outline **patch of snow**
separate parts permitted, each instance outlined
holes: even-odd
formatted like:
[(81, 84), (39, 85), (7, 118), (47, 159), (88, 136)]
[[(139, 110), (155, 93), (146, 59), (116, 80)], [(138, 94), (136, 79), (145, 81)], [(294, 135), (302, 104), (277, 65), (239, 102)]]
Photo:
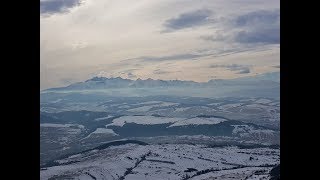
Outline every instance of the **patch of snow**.
[[(269, 167), (246, 167), (244, 168), (234, 169), (228, 170), (224, 170), (206, 173), (198, 176), (196, 176), (193, 178), (190, 179), (193, 180), (200, 180), (219, 179), (219, 180), (226, 179), (237, 179), (256, 180), (269, 179), (269, 173), (268, 173), (271, 168)], [(265, 174), (261, 175), (254, 175), (255, 172), (261, 170), (259, 171), (264, 170), (266, 171)]]
[(108, 119), (114, 117), (114, 116), (108, 115), (107, 117), (97, 118), (93, 120), (95, 121), (99, 121)]
[(159, 103), (161, 104), (156, 104), (152, 105), (139, 107), (127, 110), (130, 112), (146, 112), (155, 107), (163, 107), (174, 106), (179, 105), (179, 103), (163, 102)]
[(250, 105), (246, 105), (245, 107), (252, 108), (256, 108), (265, 109), (269, 107), (267, 105), (259, 104), (248, 104)]
[(191, 125), (211, 124), (218, 124), (222, 122), (226, 121), (226, 119), (218, 118), (213, 118), (215, 117), (209, 118), (203, 118), (195, 117), (197, 118), (186, 119), (178, 121), (168, 127), (180, 126)]
[(58, 99), (54, 101), (51, 101), (51, 103), (57, 103), (63, 100), (64, 99)]
[(119, 135), (115, 133), (112, 129), (102, 128), (98, 128), (93, 132), (90, 134), (102, 134), (106, 133), (108, 134)]
[(182, 118), (173, 118), (163, 117), (145, 116), (124, 116), (114, 119), (112, 123), (107, 125), (106, 126), (106, 127), (111, 126), (121, 126), (121, 127), (126, 123), (130, 123), (143, 124), (147, 125), (148, 124), (159, 124), (172, 123), (176, 122), (180, 120), (182, 120)]
[(121, 105), (123, 106), (118, 106), (118, 108), (130, 108), (130, 106), (128, 105)]
[(154, 107), (155, 106), (144, 106), (140, 107), (127, 110), (130, 112), (146, 112), (150, 110), (150, 109)]
[(183, 108), (177, 108), (176, 107), (175, 112), (182, 112), (187, 110), (191, 108), (192, 107), (187, 107)]
[(246, 132), (251, 129), (250, 128), (248, 125), (230, 125), (234, 127), (234, 128), (232, 132), (232, 133), (236, 134)]
[(40, 123), (40, 127), (45, 127), (60, 128), (66, 128), (75, 127), (75, 126), (79, 128), (82, 128), (83, 130), (84, 126), (83, 125), (75, 124), (62, 124), (46, 123)]
[(173, 106), (179, 105), (179, 103), (165, 102), (163, 102), (163, 103), (158, 106), (158, 107), (162, 107)]
[(63, 147), (62, 151), (63, 150), (66, 150), (71, 148), (69, 147)]
[(218, 107), (219, 110), (226, 110), (232, 108), (238, 107), (244, 105), (244, 103), (236, 103), (232, 104), (228, 104), (224, 105)]
[(211, 103), (207, 105), (211, 105), (216, 106), (222, 104), (220, 103)]
[(270, 103), (268, 104), (274, 106), (279, 105), (279, 102), (272, 102), (274, 103)]
[(234, 134), (239, 134), (243, 133), (254, 134), (262, 133), (267, 134), (273, 134), (274, 132), (273, 130), (265, 129), (255, 129), (254, 127), (246, 125), (232, 125), (234, 128), (232, 132)]
[(111, 129), (105, 128), (98, 128), (93, 132), (89, 134), (89, 135), (82, 139), (80, 140), (83, 140), (89, 138), (94, 134), (109, 134), (115, 136), (120, 136)]
[(269, 100), (270, 99), (260, 99), (254, 102), (257, 102), (255, 103), (262, 104), (267, 104), (273, 101)]
[(133, 104), (134, 105), (143, 105), (154, 104), (158, 104), (163, 102), (161, 101), (146, 101), (148, 102), (144, 102)]

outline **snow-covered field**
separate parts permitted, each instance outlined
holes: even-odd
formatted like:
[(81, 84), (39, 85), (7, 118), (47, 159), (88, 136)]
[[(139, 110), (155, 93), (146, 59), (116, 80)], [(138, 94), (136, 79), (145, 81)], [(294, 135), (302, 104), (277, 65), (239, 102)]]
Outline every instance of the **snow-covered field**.
[[(74, 99), (66, 98), (62, 101), (60, 101), (61, 97), (58, 96), (57, 98), (53, 98), (48, 101), (41, 102), (41, 112), (54, 113), (72, 111), (110, 112), (110, 119), (112, 115), (151, 115), (155, 114), (168, 117), (177, 117), (192, 118), (198, 115), (205, 115), (212, 116), (216, 115), (236, 120), (242, 120), (261, 125), (269, 125), (275, 127), (279, 127), (280, 115), (280, 104), (279, 100), (268, 98), (252, 98), (218, 99), (213, 99), (189, 98), (179, 98), (177, 97), (164, 99), (155, 97), (156, 98), (135, 98), (137, 99), (128, 98), (128, 102), (125, 98), (121, 99), (107, 99), (94, 102), (83, 100), (79, 102)], [(103, 117), (96, 120), (96, 121), (105, 120)]]
[(112, 123), (107, 125), (106, 126), (106, 127), (111, 126), (122, 126), (126, 123), (146, 124), (160, 124), (169, 123), (173, 123), (182, 119), (183, 118), (171, 118), (163, 117), (145, 116), (122, 116), (122, 117), (114, 119)]
[[(40, 138), (41, 147), (40, 156), (40, 163), (42, 167), (68, 154), (72, 154), (97, 147), (106, 143), (122, 139), (126, 139), (142, 141), (151, 144), (146, 146), (138, 145), (126, 145), (111, 147), (104, 150), (96, 150), (61, 160), (59, 166), (49, 168), (40, 172), (42, 179), (68, 179), (72, 178), (79, 179), (169, 179), (257, 179), (267, 178), (272, 165), (279, 164), (279, 150), (269, 149), (239, 149), (235, 147), (217, 148), (207, 148), (206, 146), (238, 145), (242, 147), (251, 144), (263, 147), (279, 144), (280, 108), (280, 100), (264, 97), (258, 98), (224, 98), (219, 99), (187, 97), (124, 97), (120, 98), (99, 96), (95, 95), (89, 98), (85, 95), (52, 94), (47, 96), (41, 101)], [(277, 151), (277, 155), (266, 155), (267, 151)], [(267, 163), (262, 167), (258, 167), (260, 162)], [(249, 155), (240, 151), (248, 151)], [(148, 128), (154, 128), (149, 133)]]
[(262, 99), (257, 100), (256, 103), (263, 104), (267, 104), (273, 102), (271, 100), (262, 98)]
[[(130, 112), (146, 112), (153, 108), (166, 107), (170, 106), (174, 106), (179, 105), (179, 103), (163, 102), (152, 101), (150, 102), (138, 103), (141, 105), (146, 105), (148, 106), (143, 106), (127, 110)], [(154, 105), (149, 105), (149, 104), (153, 104)], [(157, 104), (154, 104), (155, 103)]]
[(243, 103), (235, 103), (233, 104), (229, 104), (223, 105), (218, 107), (218, 109), (223, 110), (227, 110), (231, 108), (238, 107), (243, 105)]
[(98, 121), (99, 121), (108, 119), (114, 117), (114, 116), (108, 115), (107, 117), (97, 118), (93, 120)]
[(116, 135), (118, 134), (115, 134), (113, 130), (112, 129), (102, 128), (98, 128), (93, 132), (91, 133), (94, 134), (102, 134), (100, 133), (104, 134), (102, 133), (107, 133)]
[(232, 169), (233, 170), (216, 171), (201, 175), (191, 178), (191, 180), (210, 180), (215, 179), (217, 180), (234, 179), (241, 180), (239, 179), (254, 180), (266, 180), (270, 179), (270, 175), (266, 174), (273, 168), (269, 167), (244, 167), (246, 168)]
[(174, 144), (152, 145), (147, 145), (127, 144), (119, 146), (112, 146), (108, 148), (100, 150), (94, 150), (81, 154), (74, 155), (59, 161), (60, 165), (45, 168), (40, 171), (40, 176), (42, 180), (51, 178), (60, 179), (95, 179), (99, 180), (106, 179), (151, 180), (164, 179), (178, 180), (183, 179), (209, 179), (215, 177), (218, 179), (240, 179), (246, 177), (253, 179), (257, 177), (268, 177), (268, 174), (272, 167), (280, 163), (279, 155), (280, 149), (261, 148), (251, 149), (241, 149), (233, 146), (229, 147), (211, 148), (201, 145)]
[(267, 133), (271, 134), (275, 132), (273, 130), (265, 129), (255, 129), (254, 127), (246, 125), (231, 125), (235, 127), (233, 131), (234, 134), (248, 133), (252, 134), (253, 133), (264, 133), (269, 134)]
[(173, 111), (178, 112), (183, 112), (190, 109), (192, 107), (188, 107), (184, 108), (175, 108), (175, 110)]
[(119, 135), (115, 133), (112, 129), (104, 128), (98, 128), (93, 132), (91, 133), (86, 137), (81, 140), (86, 139), (92, 136), (92, 135), (99, 134), (107, 134), (111, 136), (119, 136)]
[(226, 121), (226, 119), (218, 118), (213, 118), (215, 117), (209, 118), (201, 118), (198, 117), (189, 119), (181, 120), (180, 120), (169, 126), (170, 127), (178, 126), (193, 125), (214, 124), (218, 124), (222, 122)]
[(209, 124), (207, 125), (214, 124), (218, 124), (222, 122), (226, 121), (226, 119), (220, 118), (210, 117), (212, 118), (199, 118), (199, 117), (187, 119), (185, 118), (173, 118), (165, 117), (145, 116), (123, 116), (113, 120), (111, 124), (107, 124), (106, 127), (113, 126), (121, 126), (121, 127), (127, 123), (131, 123), (148, 125), (159, 124), (174, 123), (168, 127), (191, 125), (198, 125)]
[[(279, 86), (274, 83), (267, 84), (263, 81), (257, 81), (257, 86), (241, 80), (238, 84), (229, 86), (227, 82), (215, 81), (207, 87), (203, 83), (196, 87), (186, 88), (177, 84), (173, 87), (167, 86), (153, 87), (158, 84), (141, 85), (120, 87), (127, 82), (120, 79), (104, 79), (102, 83), (96, 83), (102, 79), (98, 78), (83, 82), (81, 86), (75, 85), (74, 89), (54, 90), (40, 93), (40, 164), (41, 168), (40, 173), (41, 179), (60, 180), (64, 179), (129, 180), (183, 180), (187, 179), (198, 180), (227, 179), (270, 179), (269, 172), (274, 166), (280, 163), (280, 150), (275, 148), (279, 147), (280, 135), (280, 113)], [(113, 86), (115, 82), (119, 82), (120, 86)], [(176, 80), (168, 83), (177, 83)], [(130, 142), (138, 144), (125, 144)]]

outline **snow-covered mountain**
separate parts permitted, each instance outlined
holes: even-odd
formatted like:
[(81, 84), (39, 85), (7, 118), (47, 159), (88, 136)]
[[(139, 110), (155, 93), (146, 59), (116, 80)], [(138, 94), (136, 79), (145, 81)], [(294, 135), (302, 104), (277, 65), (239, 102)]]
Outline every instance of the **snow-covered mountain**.
[(190, 81), (168, 80), (170, 81), (160, 80), (154, 80), (149, 78), (145, 80), (139, 79), (136, 80), (124, 79), (120, 77), (113, 78), (99, 77), (92, 77), (94, 78), (81, 82), (75, 83), (65, 87), (56, 88), (48, 89), (49, 91), (62, 90), (82, 90), (99, 89), (120, 88), (143, 88), (164, 87), (187, 87), (198, 86), (202, 84), (200, 83)]
[(113, 78), (101, 77), (94, 77), (88, 80), (81, 82), (75, 83), (65, 87), (47, 89), (46, 91), (72, 90), (87, 90), (100, 89), (123, 88), (146, 88), (169, 87), (188, 87), (199, 88), (206, 87), (229, 86), (266, 86), (271, 87), (269, 86), (275, 87), (279, 86), (280, 78), (280, 72), (270, 73), (262, 74), (254, 76), (238, 78), (234, 79), (226, 79), (222, 80), (222, 79), (211, 80), (207, 82), (201, 83), (203, 82), (186, 81), (176, 80), (156, 80), (149, 78), (144, 80), (140, 79), (140, 78), (136, 80), (124, 79), (120, 77)]

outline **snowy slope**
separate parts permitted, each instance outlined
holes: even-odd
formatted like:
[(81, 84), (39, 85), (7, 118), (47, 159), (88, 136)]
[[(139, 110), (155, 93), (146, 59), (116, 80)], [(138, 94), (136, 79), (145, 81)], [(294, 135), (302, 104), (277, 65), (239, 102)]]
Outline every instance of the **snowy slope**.
[(236, 174), (245, 174), (253, 177), (259, 169), (262, 175), (266, 176), (272, 167), (280, 163), (279, 154), (279, 149), (262, 148), (250, 149), (240, 149), (236, 147), (208, 148), (207, 146), (178, 144), (154, 145), (148, 145), (144, 146), (133, 144), (125, 144), (127, 145), (115, 146), (100, 150), (94, 150), (81, 154), (75, 155), (65, 159), (58, 161), (61, 165), (45, 168), (40, 171), (40, 177), (44, 180), (54, 177), (59, 179), (75, 178), (77, 179), (82, 178), (102, 180), (103, 179), (126, 179), (130, 180), (143, 179), (151, 180), (158, 179), (169, 179), (176, 180), (185, 178), (186, 179), (202, 179), (226, 175), (233, 178), (240, 177)]

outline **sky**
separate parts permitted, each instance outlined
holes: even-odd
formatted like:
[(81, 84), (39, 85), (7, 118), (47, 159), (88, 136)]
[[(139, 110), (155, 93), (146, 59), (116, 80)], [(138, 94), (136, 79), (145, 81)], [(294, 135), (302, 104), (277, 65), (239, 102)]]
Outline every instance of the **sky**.
[(254, 75), (263, 73), (280, 71), (280, 0), (154, 0), (40, 0), (40, 71), (41, 89), (65, 86), (69, 84), (86, 80), (95, 76), (114, 77), (119, 77), (131, 79), (146, 78), (169, 80), (176, 79), (203, 82), (213, 79), (227, 79)]

